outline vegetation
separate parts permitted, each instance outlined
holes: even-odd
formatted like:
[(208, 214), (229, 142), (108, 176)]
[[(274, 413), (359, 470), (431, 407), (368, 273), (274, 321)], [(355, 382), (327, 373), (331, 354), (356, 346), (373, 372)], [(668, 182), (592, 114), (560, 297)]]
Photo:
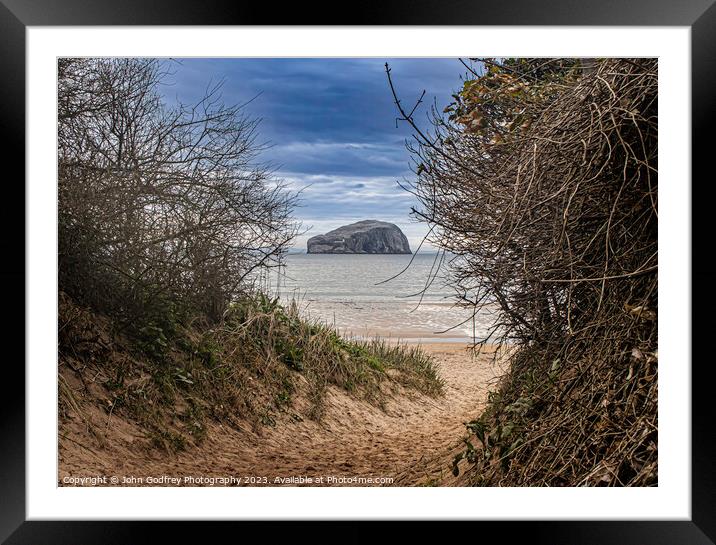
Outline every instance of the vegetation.
[(459, 301), (477, 311), (487, 304), (499, 307), (499, 319), (484, 342), (510, 343), (516, 347), (510, 368), (484, 414), (469, 424), (465, 450), (454, 462), (456, 475), (464, 468), (468, 483), (484, 485), (653, 485), (657, 484), (657, 61), (653, 59), (477, 59), (465, 64), (469, 74), (454, 100), (442, 113), (432, 111), (433, 132), (423, 132), (408, 109), (395, 97), (402, 119), (414, 126), (416, 145), (409, 146), (415, 160), (416, 181), (405, 188), (416, 195), (422, 206), (413, 213), (430, 226), (430, 241), (455, 257), (448, 261)]
[(196, 105), (166, 105), (161, 90), (169, 65), (152, 59), (59, 59), (59, 83), (59, 399), (60, 415), (78, 414), (100, 441), (102, 437), (84, 414), (83, 397), (102, 405), (109, 418), (121, 413), (142, 424), (152, 445), (175, 452), (204, 439), (209, 418), (241, 428), (242, 424), (274, 425), (279, 412), (301, 419), (292, 407), (299, 391), (310, 400), (309, 418), (321, 418), (327, 386), (335, 385), (380, 406), (389, 392), (388, 384), (400, 384), (429, 395), (438, 395), (443, 387), (432, 361), (420, 349), (343, 338), (331, 327), (302, 319), (295, 304), (286, 307), (258, 291), (251, 278), (277, 263), (299, 228), (290, 216), (296, 199), (255, 160), (261, 148), (256, 142), (256, 122), (242, 113), (242, 106), (225, 106), (216, 85)]
[(162, 85), (169, 74), (168, 65), (155, 60), (129, 59), (62, 59), (58, 60), (59, 142), (59, 282), (62, 290), (80, 302), (129, 323), (153, 313), (163, 313), (162, 306), (171, 304), (174, 312), (200, 312), (216, 322), (233, 299), (247, 290), (252, 271), (275, 263), (295, 235), (298, 227), (290, 218), (296, 196), (287, 192), (256, 160), (261, 147), (256, 140), (257, 122), (244, 114), (241, 105), (227, 106), (221, 101), (220, 86), (212, 87), (197, 104), (168, 106), (162, 98)]
[[(168, 315), (163, 323), (139, 328), (145, 337), (117, 335), (111, 320), (75, 304), (66, 294), (61, 294), (59, 332), (60, 365), (75, 370), (85, 383), (81, 391), (89, 391), (89, 380), (104, 389), (100, 401), (108, 414), (124, 414), (143, 424), (153, 445), (170, 450), (181, 450), (204, 439), (209, 418), (239, 427), (248, 422), (258, 429), (262, 425), (274, 426), (280, 413), (298, 421), (303, 418), (292, 406), (298, 392), (310, 402), (307, 417), (321, 419), (327, 387), (334, 384), (371, 403), (382, 407), (392, 384), (399, 384), (431, 396), (442, 394), (442, 382), (431, 359), (416, 347), (389, 345), (379, 340), (361, 341), (342, 338), (332, 327), (302, 319), (295, 304), (287, 308), (260, 294), (231, 306), (222, 322), (211, 327), (195, 322), (185, 322)], [(60, 414), (82, 411), (75, 394), (61, 377)]]

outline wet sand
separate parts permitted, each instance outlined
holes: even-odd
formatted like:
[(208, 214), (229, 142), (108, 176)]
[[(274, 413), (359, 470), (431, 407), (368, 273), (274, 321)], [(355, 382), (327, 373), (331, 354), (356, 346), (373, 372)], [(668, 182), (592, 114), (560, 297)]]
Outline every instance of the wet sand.
[(472, 342), (473, 335), (480, 339), (487, 335), (495, 317), (486, 309), (477, 316), (473, 328), (472, 309), (459, 307), (449, 302), (423, 302), (419, 305), (415, 302), (357, 301), (304, 301), (300, 306), (303, 314), (311, 318), (334, 326), (345, 335), (359, 337), (373, 337), (378, 336), (393, 339), (423, 339), (427, 342)]

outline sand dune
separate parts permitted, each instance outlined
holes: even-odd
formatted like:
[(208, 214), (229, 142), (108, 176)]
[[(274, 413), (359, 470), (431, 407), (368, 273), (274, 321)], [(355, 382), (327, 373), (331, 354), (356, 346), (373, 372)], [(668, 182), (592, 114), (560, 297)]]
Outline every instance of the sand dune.
[[(60, 441), (60, 485), (66, 477), (93, 474), (137, 478), (124, 484), (157, 486), (194, 485), (246, 485), (279, 486), (313, 485), (380, 486), (450, 485), (455, 483), (449, 467), (453, 457), (460, 448), (465, 429), (464, 423), (479, 415), (489, 390), (500, 373), (500, 366), (494, 362), (492, 354), (471, 355), (464, 344), (424, 344), (439, 363), (446, 384), (444, 397), (434, 399), (408, 392), (395, 385), (384, 410), (356, 399), (336, 388), (331, 389), (326, 400), (326, 413), (321, 422), (297, 418), (292, 411), (282, 416), (275, 427), (264, 427), (258, 434), (248, 428), (243, 431), (212, 423), (202, 446), (177, 454), (168, 454), (135, 448), (143, 434), (132, 424), (117, 417), (108, 428), (104, 447), (91, 449), (85, 445), (92, 444), (80, 425), (66, 430)], [(297, 399), (296, 414), (301, 412), (301, 400)]]

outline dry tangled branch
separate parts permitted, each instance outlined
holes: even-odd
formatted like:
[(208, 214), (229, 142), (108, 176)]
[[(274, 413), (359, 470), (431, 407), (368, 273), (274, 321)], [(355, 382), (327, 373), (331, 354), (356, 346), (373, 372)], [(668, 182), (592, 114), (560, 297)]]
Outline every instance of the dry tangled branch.
[[(465, 453), (456, 460), (455, 471), (472, 461), (466, 477), (475, 484), (526, 485), (654, 485), (657, 479), (657, 62), (653, 59), (610, 59), (586, 62), (575, 59), (478, 60), (467, 66), (474, 72), (443, 115), (433, 111), (434, 134), (417, 131), (413, 147), (417, 179), (409, 188), (423, 205), (414, 214), (431, 225), (431, 242), (454, 255), (449, 265), (460, 301), (478, 310), (486, 304), (499, 306), (499, 319), (485, 341), (513, 342), (518, 348), (509, 371), (485, 414), (470, 424)], [(415, 126), (412, 115), (401, 110), (404, 118)]]
[(270, 264), (286, 247), (298, 229), (291, 216), (296, 196), (285, 191), (266, 168), (255, 162), (261, 147), (256, 140), (257, 121), (247, 116), (240, 105), (223, 104), (219, 85), (210, 88), (196, 104), (167, 104), (159, 87), (167, 75), (167, 64), (151, 59), (60, 59), (58, 88), (59, 198), (59, 267), (61, 288), (83, 303), (131, 321), (161, 300), (178, 302), (212, 318), (220, 317), (226, 306), (245, 285), (251, 271)]

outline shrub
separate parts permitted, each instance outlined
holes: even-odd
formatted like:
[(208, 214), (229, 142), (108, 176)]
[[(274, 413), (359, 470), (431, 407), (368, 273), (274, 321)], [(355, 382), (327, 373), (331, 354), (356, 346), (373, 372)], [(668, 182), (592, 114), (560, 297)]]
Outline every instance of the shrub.
[(255, 160), (262, 148), (256, 141), (257, 122), (243, 113), (241, 106), (227, 106), (221, 101), (220, 86), (213, 87), (194, 105), (167, 105), (159, 89), (168, 74), (168, 64), (152, 59), (60, 59), (58, 63), (59, 223), (59, 287), (79, 301), (130, 322), (144, 315), (160, 300), (170, 300), (218, 321), (229, 302), (248, 288), (251, 272), (276, 261), (294, 236), (297, 228), (290, 215), (296, 199)]
[(423, 205), (413, 213), (429, 225), (432, 243), (455, 256), (449, 261), (458, 299), (476, 311), (489, 304), (499, 308), (497, 321), (485, 340), (514, 342), (518, 350), (489, 410), (469, 428), (473, 438), (462, 457), (477, 464), (472, 473), (484, 484), (530, 485), (541, 484), (655, 484), (656, 476), (657, 264), (657, 61), (653, 59), (481, 59), (467, 67), (470, 75), (443, 113), (433, 112), (433, 134), (424, 133), (395, 98), (403, 118), (413, 125), (418, 144), (412, 148), (417, 179), (408, 187)]

